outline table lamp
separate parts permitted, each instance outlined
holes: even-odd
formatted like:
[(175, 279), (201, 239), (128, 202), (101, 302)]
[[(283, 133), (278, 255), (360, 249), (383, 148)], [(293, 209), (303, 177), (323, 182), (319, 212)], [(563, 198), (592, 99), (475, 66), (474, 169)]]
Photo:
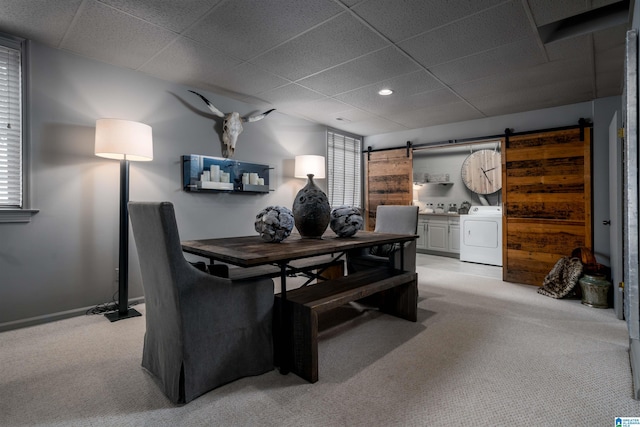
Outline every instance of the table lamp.
[(330, 213), (331, 209), (326, 195), (313, 181), (314, 177), (319, 178), (325, 178), (325, 160), (324, 156), (312, 155), (301, 155), (295, 157), (295, 162), (294, 177), (299, 178), (308, 177), (308, 183), (297, 194), (294, 201), (292, 210), (294, 218), (295, 225), (300, 235), (304, 238), (321, 238), (327, 228), (330, 221)]
[(112, 322), (132, 317), (142, 316), (139, 312), (129, 307), (128, 302), (128, 234), (129, 222), (127, 205), (129, 200), (129, 161), (152, 161), (153, 155), (152, 128), (146, 124), (125, 120), (106, 118), (96, 120), (95, 149), (95, 155), (101, 157), (120, 160), (120, 207), (119, 230), (119, 288), (118, 310), (104, 315)]

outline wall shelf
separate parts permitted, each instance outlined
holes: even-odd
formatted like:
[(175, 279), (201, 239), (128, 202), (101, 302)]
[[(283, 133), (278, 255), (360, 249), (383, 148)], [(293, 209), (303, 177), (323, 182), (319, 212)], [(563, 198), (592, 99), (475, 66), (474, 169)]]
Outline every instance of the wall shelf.
[(446, 186), (455, 184), (452, 182), (414, 182), (414, 185), (419, 185), (417, 186), (426, 185), (439, 185)]
[[(269, 187), (269, 171), (273, 168), (268, 165), (237, 161), (233, 159), (190, 154), (182, 156), (182, 180), (183, 190), (187, 192), (253, 194), (262, 194), (271, 191)], [(229, 173), (229, 182), (216, 182), (203, 180), (203, 173), (211, 170), (211, 166), (218, 166), (221, 172)], [(243, 184), (242, 175), (250, 173), (255, 173), (264, 180), (264, 184), (260, 185), (252, 184)]]

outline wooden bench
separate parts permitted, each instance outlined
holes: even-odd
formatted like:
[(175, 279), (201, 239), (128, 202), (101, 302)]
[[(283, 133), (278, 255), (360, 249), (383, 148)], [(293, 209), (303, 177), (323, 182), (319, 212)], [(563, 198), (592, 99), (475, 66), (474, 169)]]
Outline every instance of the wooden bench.
[[(417, 273), (394, 270), (387, 267), (381, 267), (352, 274), (317, 284), (287, 291), (286, 315), (290, 316), (291, 333), (289, 337), (291, 342), (290, 367), (292, 372), (312, 383), (318, 381), (318, 315), (347, 303), (367, 297), (372, 297), (380, 311), (414, 322), (417, 320)], [(274, 345), (276, 350), (276, 363), (281, 363), (283, 355), (279, 353), (281, 339), (278, 314), (282, 299), (280, 294), (276, 294), (275, 309)]]

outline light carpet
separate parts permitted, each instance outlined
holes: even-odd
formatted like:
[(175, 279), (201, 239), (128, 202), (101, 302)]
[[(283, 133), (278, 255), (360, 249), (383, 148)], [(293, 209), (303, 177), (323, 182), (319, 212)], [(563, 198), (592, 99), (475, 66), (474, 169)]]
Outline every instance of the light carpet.
[[(534, 287), (506, 283), (496, 279), (418, 266), (420, 299), (417, 324), (372, 311), (364, 312), (323, 332), (319, 348), (319, 382), (311, 385), (293, 374), (282, 376), (275, 370), (260, 376), (241, 379), (217, 389), (183, 406), (172, 405), (140, 366), (144, 331), (144, 317), (110, 323), (102, 316), (78, 317), (0, 334), (0, 426), (438, 426), (442, 425), (511, 426), (613, 426), (615, 416), (640, 416), (640, 402), (633, 400), (626, 325), (609, 310), (590, 308), (575, 300), (557, 300), (537, 294)], [(135, 307), (144, 314), (144, 305)]]

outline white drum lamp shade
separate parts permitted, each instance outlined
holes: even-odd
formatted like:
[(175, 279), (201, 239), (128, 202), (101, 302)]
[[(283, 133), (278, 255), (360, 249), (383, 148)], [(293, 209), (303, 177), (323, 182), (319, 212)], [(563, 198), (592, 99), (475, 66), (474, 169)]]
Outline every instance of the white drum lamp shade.
[(112, 159), (136, 161), (149, 161), (153, 160), (152, 128), (145, 124), (126, 120), (106, 118), (96, 120), (95, 151), (95, 155), (98, 156)]
[(294, 176), (297, 178), (306, 178), (310, 174), (319, 179), (323, 179), (326, 177), (325, 166), (325, 157), (318, 155), (300, 155), (295, 157), (295, 163)]

